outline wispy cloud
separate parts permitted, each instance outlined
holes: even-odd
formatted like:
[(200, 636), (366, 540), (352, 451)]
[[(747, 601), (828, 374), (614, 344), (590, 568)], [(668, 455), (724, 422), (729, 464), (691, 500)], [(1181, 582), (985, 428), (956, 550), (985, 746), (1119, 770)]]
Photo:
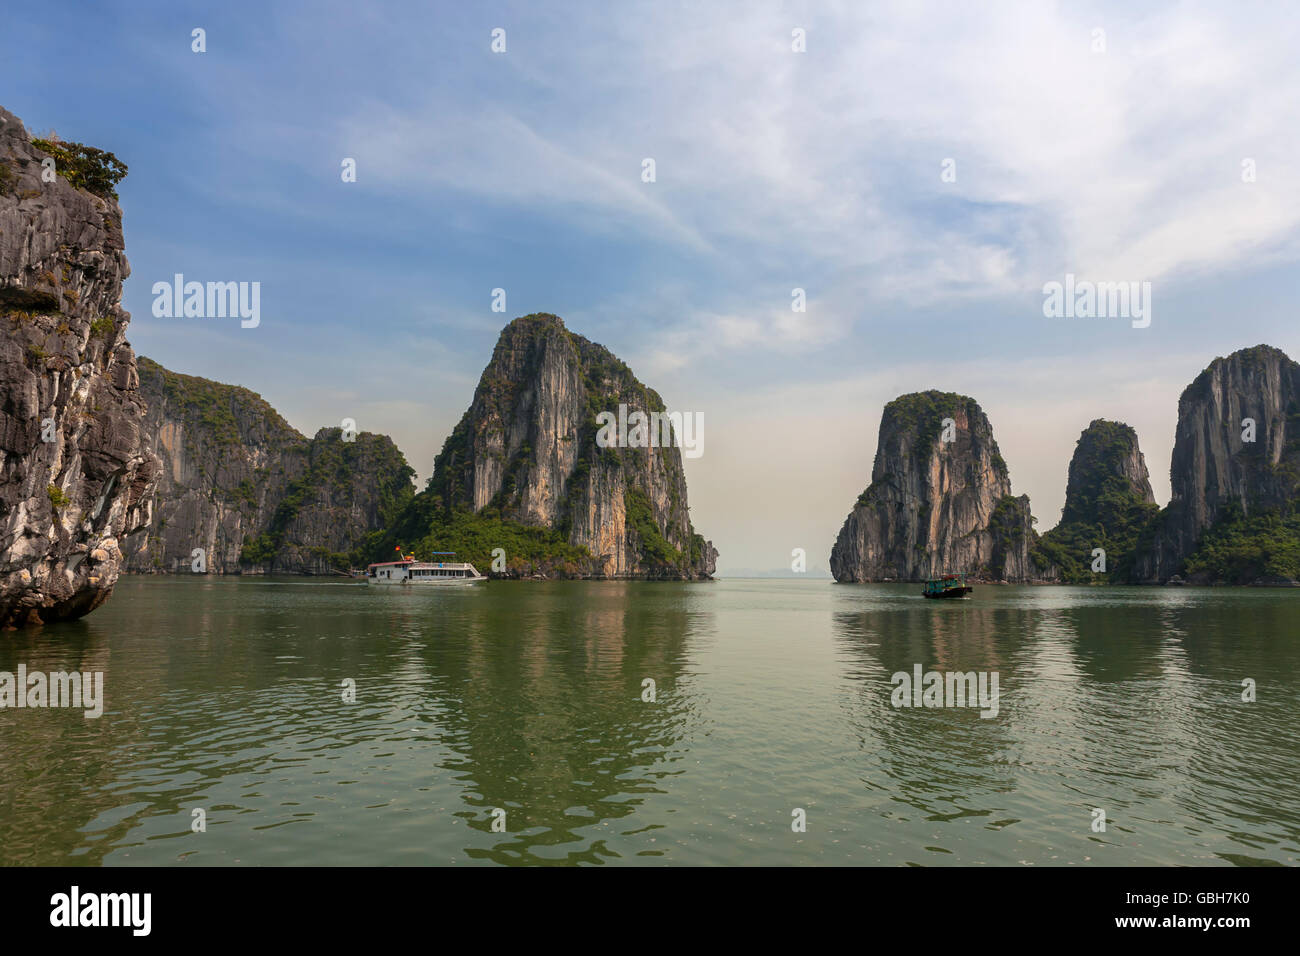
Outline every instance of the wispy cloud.
[[(695, 2), (427, 5), (410, 2), (265, 4), (234, 0), (209, 15), (209, 53), (196, 56), (167, 4), (145, 2), (109, 15), (81, 8), (52, 32), (41, 9), (14, 8), (6, 25), (28, 39), (0, 64), (10, 103), (30, 125), (105, 144), (132, 163), (123, 191), (128, 250), (137, 276), (126, 287), (136, 348), (174, 368), (255, 388), (306, 433), (351, 414), (364, 428), (391, 433), (422, 474), (468, 401), (501, 324), (526, 311), (556, 311), (576, 331), (613, 349), (673, 406), (703, 410), (710, 424), (706, 457), (689, 463), (693, 504), (719, 542), (755, 543), (754, 504), (789, 499), (790, 482), (812, 482), (780, 521), (830, 535), (866, 479), (881, 405), (899, 393), (932, 386), (969, 392), (989, 409), (1018, 489), (1029, 492), (1044, 523), (1054, 520), (1076, 431), (1099, 414), (1134, 423), (1161, 493), (1179, 390), (1211, 356), (1260, 341), (1289, 346), (1300, 242), (1299, 20), (1279, 5), (1183, 3), (1137, 8), (1125, 3)], [(261, 280), (265, 320), (257, 331), (149, 316), (149, 283), (179, 271), (195, 278)], [(1156, 304), (1150, 329), (1043, 318), (1041, 286), (1067, 272), (1097, 280), (1151, 280)], [(85, 64), (122, 80), (111, 112), (85, 98)], [(776, 427), (790, 444), (775, 463), (761, 442)], [(508, 53), (491, 53), (490, 30), (507, 29)], [(340, 183), (342, 158), (358, 160), (358, 182)], [(490, 312), (490, 291), (508, 289), (507, 313)], [(807, 30), (807, 53), (791, 51), (794, 28)], [(807, 311), (791, 310), (791, 289), (805, 290)], [(656, 182), (641, 181), (643, 159), (656, 160)], [(1242, 161), (1254, 162), (1255, 182), (1242, 182)], [(72, 66), (50, 74), (51, 57)]]

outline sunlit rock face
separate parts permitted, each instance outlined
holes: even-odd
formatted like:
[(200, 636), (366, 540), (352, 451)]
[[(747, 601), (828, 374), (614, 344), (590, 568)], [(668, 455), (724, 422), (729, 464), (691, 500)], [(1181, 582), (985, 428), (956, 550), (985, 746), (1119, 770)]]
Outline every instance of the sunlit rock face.
[(140, 397), (135, 356), (125, 337), (130, 316), (121, 307), (123, 281), (130, 271), (124, 251), (121, 210), (114, 199), (74, 187), (61, 174), (43, 182), (42, 161), (47, 156), (35, 147), (19, 119), (0, 107), (0, 317), (5, 333), (0, 339), (0, 627), (10, 628), (76, 618), (89, 612), (109, 598), (122, 566), (122, 540), (148, 523), (157, 464), (143, 442), (144, 405)]
[(1016, 582), (1046, 579), (1029, 558), (1033, 535), (1028, 496), (1013, 497), (1007, 467), (999, 452), (988, 419), (973, 398), (934, 390), (900, 396), (884, 408), (870, 486), (862, 493), (842, 527), (831, 554), (831, 570), (837, 582), (916, 581), (946, 573), (965, 573), (980, 579)]
[(437, 458), (433, 478), (424, 497), (441, 507), (482, 512), (487, 509), (519, 524), (562, 530), (571, 545), (587, 549), (592, 558), (581, 574), (596, 577), (683, 579), (707, 578), (715, 571), (717, 551), (692, 529), (680, 442), (641, 447), (602, 447), (597, 443), (599, 414), (617, 414), (620, 405), (644, 413), (667, 411), (658, 393), (642, 384), (625, 364), (603, 347), (569, 331), (557, 316), (539, 313), (514, 320), (502, 332), (470, 406)]

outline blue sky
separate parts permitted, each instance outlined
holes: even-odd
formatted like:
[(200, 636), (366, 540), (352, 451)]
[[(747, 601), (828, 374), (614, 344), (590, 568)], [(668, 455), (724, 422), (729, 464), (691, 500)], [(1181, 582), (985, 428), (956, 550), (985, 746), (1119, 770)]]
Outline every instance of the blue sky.
[[(30, 128), (113, 150), (131, 169), (120, 189), (132, 276), (124, 290), (133, 346), (172, 369), (252, 387), (306, 434), (351, 416), (362, 429), (392, 434), (421, 477), (466, 405), (502, 325), (517, 315), (547, 310), (620, 356), (675, 409), (704, 413), (704, 455), (686, 463), (694, 522), (722, 551), (721, 567), (783, 567), (796, 546), (822, 566), (846, 512), (868, 481), (882, 405), (900, 393), (934, 387), (973, 394), (991, 418), (1017, 493), (1029, 493), (1042, 530), (1058, 521), (1072, 445), (1091, 418), (1119, 418), (1137, 427), (1159, 500), (1165, 501), (1178, 393), (1212, 357), (1265, 341), (1300, 356), (1295, 319), (1300, 183), (1300, 19), (1273, 5), (706, 3), (61, 3), (11, 6), (0, 46), (0, 101)], [(1098, 281), (1151, 281), (1152, 326), (1134, 330), (1125, 319), (1045, 319), (1041, 286), (1069, 272)], [(150, 286), (179, 272), (196, 281), (261, 281), (262, 321), (154, 318)], [(342, 158), (357, 159), (357, 183), (340, 181)], [(793, 287), (807, 289), (807, 312), (790, 311)], [(489, 310), (495, 287), (507, 290), (507, 313)], [(207, 53), (191, 52), (193, 28), (206, 29)], [(643, 158), (655, 158), (657, 182), (641, 182)], [(792, 29), (806, 30), (807, 52), (791, 51)], [(506, 29), (506, 53), (489, 49), (496, 27)], [(941, 164), (955, 159), (956, 182), (941, 181)], [(1256, 181), (1241, 181), (1244, 158), (1255, 161)]]

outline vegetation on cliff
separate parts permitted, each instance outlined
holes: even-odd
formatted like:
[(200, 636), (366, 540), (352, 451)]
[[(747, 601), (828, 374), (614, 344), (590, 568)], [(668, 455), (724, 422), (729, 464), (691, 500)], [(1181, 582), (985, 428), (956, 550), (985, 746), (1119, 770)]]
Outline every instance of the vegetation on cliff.
[(636, 534), (639, 539), (643, 555), (659, 565), (674, 566), (683, 564), (683, 553), (671, 545), (663, 536), (654, 520), (651, 504), (645, 493), (638, 488), (627, 489), (624, 495), (625, 512), (628, 525)]
[(256, 421), (265, 424), (268, 434), (285, 442), (304, 439), (275, 409), (258, 394), (246, 388), (170, 371), (144, 355), (137, 359), (142, 386), (161, 392), (166, 398), (171, 416), (182, 421), (186, 428), (187, 440), (193, 443), (200, 435), (218, 448), (238, 445), (242, 439), (239, 423)]
[(1132, 580), (1159, 583), (1178, 575), (1199, 583), (1237, 583), (1294, 577), (1291, 555), (1300, 545), (1292, 517), (1300, 505), (1300, 366), (1276, 347), (1259, 345), (1215, 358), (1182, 393), (1171, 467), (1171, 501), (1138, 541), (1138, 556)]
[[(667, 410), (660, 396), (637, 380), (630, 368), (605, 348), (569, 331), (557, 316), (542, 313), (519, 317), (504, 328), (468, 409), (444, 442), (427, 485), (388, 532), (373, 537), (370, 559), (388, 560), (399, 546), (420, 552), (447, 551), (489, 569), (494, 548), (504, 549), (508, 574), (575, 576), (600, 575), (609, 562), (622, 567), (624, 540), (644, 575), (691, 576), (706, 558), (707, 543), (690, 526), (678, 452), (650, 455), (645, 448), (597, 446), (598, 414), (615, 411), (620, 404), (648, 413)], [(593, 530), (592, 514), (614, 514), (607, 499), (621, 490), (625, 528)], [(605, 530), (614, 555), (593, 555), (587, 543), (604, 539)], [(660, 496), (657, 506), (645, 489), (657, 489)], [(597, 499), (607, 507), (592, 508)]]
[[(311, 506), (335, 526), (346, 526), (349, 511), (356, 503), (359, 492), (377, 499), (378, 530), (392, 526), (412, 499), (414, 471), (394, 444), (385, 436), (363, 432), (344, 442), (340, 428), (322, 429), (312, 441), (309, 450), (310, 463), (305, 473), (288, 484), (285, 494), (276, 507), (268, 527), (256, 537), (246, 542), (240, 552), (241, 563), (258, 564), (269, 562), (290, 546), (313, 552), (338, 568), (364, 563), (373, 549), (376, 531), (358, 537), (348, 551), (330, 551), (315, 543), (312, 527), (297, 528), (304, 507)], [(357, 486), (358, 480), (366, 483), (365, 489)]]
[[(962, 416), (968, 421), (973, 421), (983, 413), (973, 398), (956, 393), (933, 390), (902, 395), (887, 404), (885, 411), (886, 416), (891, 417), (897, 430), (911, 431), (915, 436), (912, 452), (918, 458), (927, 455), (941, 438), (944, 419)], [(994, 461), (1001, 477), (1006, 477), (1007, 471), (1005, 462), (995, 453)]]
[[(1127, 581), (1148, 521), (1160, 510), (1157, 506), (1129, 499), (1126, 515), (1109, 521), (1063, 523), (1042, 534), (1031, 552), (1031, 558), (1039, 569), (1045, 569), (1053, 565), (1057, 568), (1064, 583), (1100, 583)], [(1093, 559), (1092, 552), (1098, 548), (1104, 549), (1106, 556), (1106, 573), (1091, 571)]]
[[(1150, 489), (1145, 480), (1145, 468), (1141, 470), (1141, 485), (1121, 465), (1130, 458), (1140, 459), (1135, 431), (1127, 424), (1099, 419), (1091, 423), (1080, 437), (1070, 467), (1070, 481), (1060, 523), (1040, 536), (1031, 552), (1031, 558), (1040, 570), (1055, 565), (1065, 583), (1099, 583), (1128, 580), (1139, 544), (1159, 510), (1150, 497)], [(1092, 572), (1093, 550), (1099, 548), (1106, 552), (1106, 572)]]
[(146, 571), (188, 568), (193, 547), (206, 549), (209, 569), (216, 572), (323, 573), (366, 559), (370, 534), (394, 521), (414, 496), (413, 472), (396, 446), (385, 436), (362, 432), (345, 441), (341, 428), (324, 428), (310, 440), (287, 423), (270, 404), (249, 389), (173, 372), (144, 357), (139, 362), (140, 392), (148, 404), (147, 423), (153, 444), (166, 463), (149, 534), (132, 543), (131, 570)]
[(1300, 581), (1300, 513), (1269, 511), (1245, 515), (1238, 504), (1232, 503), (1213, 526), (1204, 533), (1185, 565), (1185, 571), (1190, 580), (1239, 585)]
[(399, 551), (428, 561), (435, 552), (455, 552), (456, 560), (471, 562), (482, 573), (493, 571), (494, 550), (504, 551), (505, 573), (514, 576), (583, 577), (592, 574), (592, 557), (586, 549), (571, 545), (560, 531), (548, 528), (528, 526), (501, 518), (499, 513), (443, 512), (433, 497), (418, 498), (393, 527), (372, 535), (367, 543), (368, 561), (394, 560)]
[(117, 199), (116, 185), (127, 175), (128, 167), (112, 153), (76, 142), (67, 142), (52, 138), (33, 138), (31, 144), (54, 159), (56, 173), (66, 179), (73, 185), (105, 198)]
[(455, 488), (448, 485), (448, 472), (466, 448), (463, 436), (468, 429), (464, 418), (447, 440), (435, 463), (435, 470), (422, 492), (414, 496), (386, 528), (371, 535), (367, 543), (367, 562), (393, 560), (399, 550), (426, 560), (435, 552), (454, 552), (459, 560), (473, 563), (483, 574), (493, 570), (494, 549), (504, 550), (506, 573), (522, 576), (537, 574), (578, 577), (591, 573), (592, 556), (586, 549), (570, 545), (561, 530), (525, 525), (502, 517), (499, 501), (476, 513), (466, 507), (448, 507), (447, 500), (455, 500)]
[[(1267, 434), (1257, 434), (1255, 442), (1243, 443), (1236, 456), (1241, 469), (1242, 497), (1223, 502), (1213, 523), (1201, 533), (1181, 572), (1193, 582), (1241, 585), (1300, 581), (1300, 397), (1291, 392), (1276, 426), (1283, 429), (1284, 440), (1276, 461), (1271, 460)], [(1217, 358), (1185, 389), (1179, 405), (1210, 402), (1216, 378), (1230, 365), (1236, 375), (1271, 380), (1270, 369), (1295, 372), (1295, 363), (1278, 348), (1262, 344), (1235, 352), (1226, 358)], [(1230, 421), (1228, 427), (1236, 429), (1240, 423)]]
[[(1268, 461), (1263, 441), (1244, 445), (1238, 454), (1246, 470), (1249, 490), (1245, 497), (1246, 511), (1238, 499), (1225, 502), (1211, 526), (1204, 530), (1184, 565), (1183, 574), (1194, 581), (1234, 584), (1262, 582), (1300, 581), (1300, 407), (1294, 399), (1287, 404), (1285, 422), (1285, 442), (1277, 462)], [(1263, 361), (1265, 345), (1244, 352), (1250, 361)]]
[[(600, 576), (609, 573), (688, 578), (711, 561), (708, 543), (689, 527), (678, 451), (596, 446), (596, 415), (621, 403), (663, 412), (663, 401), (605, 349), (567, 331), (555, 316), (527, 316), (507, 326), (476, 391), (473, 404), (445, 441), (425, 488), (416, 494), (405, 458), (386, 437), (362, 433), (345, 443), (338, 428), (324, 429), (308, 442), (258, 395), (246, 389), (169, 371), (146, 359), (141, 362), (141, 391), (150, 403), (150, 429), (167, 463), (165, 488), (149, 542), (137, 549), (136, 570), (173, 569), (185, 563), (196, 542), (206, 546), (215, 570), (314, 571), (392, 559), (399, 550), (421, 556), (450, 551), (486, 570), (521, 576)], [(593, 554), (588, 545), (594, 540), (613, 554)], [(482, 501), (485, 480), (492, 498)], [(553, 417), (542, 420), (538, 406)]]

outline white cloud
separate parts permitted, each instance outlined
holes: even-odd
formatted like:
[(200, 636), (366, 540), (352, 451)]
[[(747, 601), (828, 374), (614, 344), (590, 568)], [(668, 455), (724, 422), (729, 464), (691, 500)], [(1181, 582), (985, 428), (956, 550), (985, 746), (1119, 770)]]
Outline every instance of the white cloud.
[[(1065, 271), (1096, 278), (1157, 280), (1293, 254), (1300, 217), (1300, 129), (1291, 120), (1300, 85), (1294, 54), (1297, 28), (1282, 10), (1177, 6), (1139, 17), (1123, 5), (1082, 10), (1036, 3), (811, 7), (647, 4), (584, 14), (582, 25), (557, 26), (516, 11), (515, 43), (499, 67), (518, 86), (508, 99), (467, 86), (436, 88), (410, 109), (369, 103), (345, 116), (338, 139), (366, 145), (369, 172), (394, 189), (455, 191), (569, 218), (594, 232), (619, 231), (678, 246), (751, 276), (699, 310), (721, 312), (716, 331), (725, 344), (748, 348), (831, 339), (851, 328), (851, 317), (826, 326), (769, 318), (752, 272), (783, 266), (793, 273), (816, 272), (822, 302), (890, 301), (915, 306), (1030, 291)], [(789, 51), (791, 24), (808, 28), (808, 53)], [(657, 159), (658, 183), (639, 180), (641, 156)], [(1255, 157), (1260, 181), (1240, 183), (1240, 160)], [(957, 160), (957, 183), (940, 183), (940, 161)], [(1091, 52), (1092, 28), (1106, 29), (1107, 52)]]
[[(1293, 263), (1300, 251), (1300, 127), (1293, 121), (1300, 96), (1300, 21), (1280, 6), (1180, 4), (1143, 12), (1126, 4), (652, 3), (574, 5), (572, 17), (520, 3), (498, 11), (510, 31), (510, 53), (491, 57), (480, 18), (338, 5), (335, 15), (287, 14), (285, 36), (319, 40), (288, 46), (309, 83), (271, 99), (249, 64), (211, 59), (212, 141), (230, 151), (234, 200), (312, 225), (332, 223), (342, 205), (247, 172), (300, 162), (304, 177), (336, 180), (339, 155), (361, 161), (356, 240), (418, 250), (426, 229), (475, 238), (503, 270), (527, 273), (540, 234), (585, 232), (649, 263), (611, 280), (584, 258), (558, 264), (567, 306), (511, 295), (511, 311), (560, 310), (572, 330), (610, 347), (675, 408), (705, 410), (709, 423), (706, 457), (686, 463), (697, 522), (724, 547), (724, 561), (762, 566), (745, 551), (803, 546), (818, 563), (869, 473), (881, 406), (900, 393), (936, 386), (974, 395), (991, 417), (1017, 492), (1029, 492), (1043, 528), (1057, 520), (1073, 441), (1093, 417), (1119, 418), (1137, 427), (1158, 497), (1165, 501), (1177, 395), (1213, 355), (1268, 338), (1234, 315), (1188, 342), (1167, 303), (1225, 299), (1215, 280), (1262, 264)], [(392, 431), (422, 473), (468, 400), (490, 347), (479, 350), (481, 302), (466, 306), (452, 276), (431, 265), (429, 276), (411, 272), (411, 294), (392, 309), (396, 325), (434, 299), (446, 352), (383, 337), (323, 363), (311, 374), (351, 382), (369, 427)], [(1152, 280), (1156, 320), (1145, 338), (1035, 322), (1042, 284), (1067, 272), (1097, 280)], [(908, 364), (886, 364), (941, 321), (979, 341), (968, 362), (921, 352)], [(393, 381), (428, 381), (436, 422), (385, 396)], [(280, 396), (296, 424), (337, 417), (325, 394), (303, 389), (301, 398)], [(332, 262), (329, 283), (407, 282), (407, 276), (372, 276), (370, 258), (350, 273)], [(256, 385), (274, 379), (277, 357), (254, 369), (217, 377)], [(346, 80), (324, 72), (356, 48), (387, 58), (345, 63)], [(513, 214), (530, 229), (526, 243), (495, 233)], [(790, 52), (790, 29), (808, 29), (808, 53)], [(789, 290), (807, 289), (808, 312), (791, 313)], [(641, 159), (656, 158), (658, 182), (641, 183)], [(1093, 27), (1106, 29), (1107, 52), (1091, 52)], [(842, 344), (861, 364), (851, 375), (836, 353)], [(956, 160), (957, 182), (940, 181), (941, 161)], [(1241, 160), (1254, 159), (1258, 181), (1241, 182)], [(1027, 313), (994, 323), (990, 317), (1024, 305)]]

